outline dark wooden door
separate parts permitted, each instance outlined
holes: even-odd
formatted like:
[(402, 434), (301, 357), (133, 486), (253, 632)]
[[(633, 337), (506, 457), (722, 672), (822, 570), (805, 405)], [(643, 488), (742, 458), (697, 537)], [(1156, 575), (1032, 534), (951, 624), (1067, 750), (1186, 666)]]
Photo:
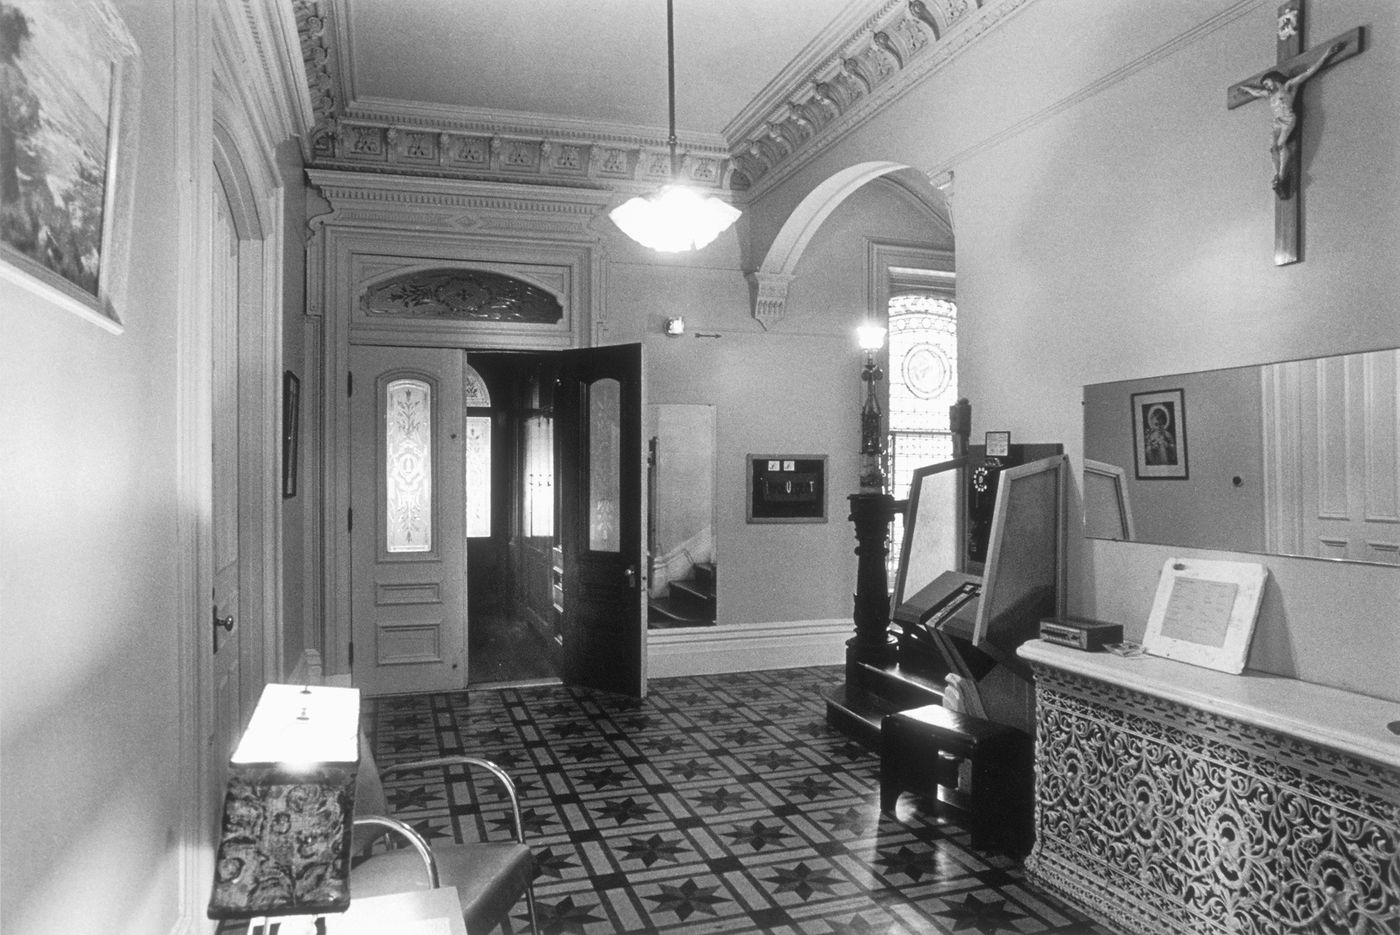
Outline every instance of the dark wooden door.
[(645, 589), (643, 552), (642, 355), (639, 343), (561, 352), (555, 406), (560, 506), (559, 536), (563, 551), (562, 675), (564, 682), (640, 697), (645, 694)]

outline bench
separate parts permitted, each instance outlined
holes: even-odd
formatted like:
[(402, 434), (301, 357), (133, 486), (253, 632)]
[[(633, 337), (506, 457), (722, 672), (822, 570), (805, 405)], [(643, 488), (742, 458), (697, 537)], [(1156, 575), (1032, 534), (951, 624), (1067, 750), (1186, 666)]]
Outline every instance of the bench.
[[(884, 716), (881, 731), (880, 804), (882, 812), (892, 812), (902, 791), (922, 793), (952, 812), (970, 831), (973, 848), (1001, 851), (1018, 857), (1028, 852), (1033, 842), (1033, 746), (1031, 738), (1021, 731), (933, 704)], [(970, 764), (969, 788), (965, 795), (958, 792), (959, 774), (964, 763)]]

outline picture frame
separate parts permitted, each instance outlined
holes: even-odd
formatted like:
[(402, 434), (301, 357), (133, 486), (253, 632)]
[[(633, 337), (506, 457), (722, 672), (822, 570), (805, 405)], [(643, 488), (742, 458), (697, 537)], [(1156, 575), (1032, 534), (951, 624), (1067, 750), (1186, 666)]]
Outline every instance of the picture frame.
[(1232, 674), (1244, 671), (1268, 573), (1266, 566), (1249, 562), (1168, 558), (1163, 565), (1143, 641), (1144, 652)]
[(746, 519), (748, 523), (827, 523), (826, 455), (771, 455), (749, 454), (747, 458), (746, 476), (747, 498)]
[(295, 497), (297, 493), (298, 478), (299, 436), (299, 398), (300, 380), (291, 370), (284, 371), (282, 425), (282, 495), (284, 499)]
[(1138, 480), (1189, 480), (1189, 463), (1184, 390), (1180, 388), (1131, 394), (1130, 401), (1135, 461), (1135, 475)]
[(129, 254), (134, 194), (139, 65), (138, 48), (109, 0), (10, 0), (6, 31), (19, 48), (10, 70), (11, 95), (22, 95), (30, 107), (4, 109), (0, 133), (10, 137), (16, 156), (0, 173), (12, 173), (0, 189), (16, 193), (0, 204), (0, 281), (22, 295), (63, 308), (113, 333), (121, 333), (129, 274)]

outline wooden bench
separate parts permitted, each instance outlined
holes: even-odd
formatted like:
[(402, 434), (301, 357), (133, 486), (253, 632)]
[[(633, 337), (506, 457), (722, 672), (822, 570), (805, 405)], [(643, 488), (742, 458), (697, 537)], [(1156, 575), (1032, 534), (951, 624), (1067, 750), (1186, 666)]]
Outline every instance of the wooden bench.
[[(892, 812), (902, 791), (919, 792), (949, 808), (970, 832), (973, 848), (1002, 851), (1017, 856), (1027, 854), (1033, 842), (1033, 747), (1031, 738), (1019, 730), (949, 710), (940, 705), (928, 705), (884, 716), (881, 728), (880, 805), (882, 812)], [(957, 792), (959, 771), (965, 761), (970, 763), (970, 788), (964, 797)]]

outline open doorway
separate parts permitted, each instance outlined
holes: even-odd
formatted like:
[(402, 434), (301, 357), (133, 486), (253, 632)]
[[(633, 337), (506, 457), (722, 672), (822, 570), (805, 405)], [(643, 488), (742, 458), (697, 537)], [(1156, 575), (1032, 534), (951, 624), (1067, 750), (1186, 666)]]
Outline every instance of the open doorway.
[(554, 394), (556, 365), (549, 354), (468, 352), (465, 403), (466, 443), (468, 686), (559, 679), (561, 632), (553, 594), (555, 574)]

